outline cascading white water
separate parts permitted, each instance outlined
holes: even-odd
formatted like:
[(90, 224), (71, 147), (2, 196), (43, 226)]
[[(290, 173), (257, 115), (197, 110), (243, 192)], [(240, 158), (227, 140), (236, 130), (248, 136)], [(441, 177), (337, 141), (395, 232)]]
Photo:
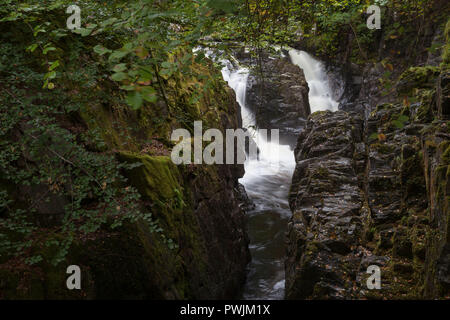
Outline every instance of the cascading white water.
[[(235, 92), (237, 101), (241, 108), (241, 112), (243, 123), (243, 128), (247, 129), (251, 134), (259, 148), (259, 159), (248, 159), (245, 164), (247, 173), (251, 174), (255, 171), (249, 169), (254, 168), (258, 171), (257, 174), (276, 173), (285, 168), (292, 169), (295, 164), (293, 153), (288, 146), (279, 145), (277, 142), (268, 141), (266, 136), (256, 129), (256, 123), (254, 114), (248, 109), (245, 102), (246, 96), (247, 83), (249, 74), (249, 69), (240, 67), (234, 70), (230, 63), (226, 61), (221, 62), (226, 65), (222, 70), (222, 74), (224, 79)], [(247, 174), (243, 179), (250, 178)]]
[(245, 163), (245, 175), (240, 181), (245, 187), (250, 198), (254, 201), (256, 209), (248, 213), (249, 219), (249, 232), (251, 240), (250, 249), (252, 253), (252, 260), (246, 286), (243, 295), (243, 299), (284, 299), (284, 232), (290, 213), (287, 198), (292, 173), (295, 167), (295, 162), (293, 153), (289, 146), (280, 145), (276, 142), (268, 141), (256, 127), (255, 115), (246, 107), (246, 93), (249, 70), (245, 68), (238, 68), (234, 69), (232, 65), (223, 61), (226, 66), (222, 70), (223, 77), (236, 94), (236, 99), (240, 106), (243, 120), (243, 127), (249, 131), (257, 144), (260, 153), (258, 159), (250, 158)]
[(339, 104), (332, 97), (331, 89), (330, 89), (327, 77), (325, 73), (323, 64), (314, 58), (306, 52), (290, 48), (289, 53), (292, 63), (300, 67), (304, 72), (306, 80), (310, 89), (309, 96), (309, 100), (311, 109), (311, 113), (318, 111), (326, 110), (337, 111)]
[[(285, 230), (291, 214), (288, 202), (288, 196), (292, 175), (295, 168), (295, 161), (293, 152), (289, 146), (281, 145), (266, 140), (256, 128), (255, 115), (246, 107), (246, 95), (249, 72), (248, 68), (234, 68), (232, 64), (226, 61), (222, 61), (226, 66), (222, 69), (223, 78), (236, 93), (236, 99), (240, 106), (243, 120), (243, 126), (252, 134), (260, 150), (259, 159), (247, 159), (245, 166), (245, 175), (240, 181), (245, 187), (249, 197), (255, 204), (255, 209), (248, 213), (249, 221), (250, 248), (252, 256), (249, 274), (243, 295), (243, 299), (283, 299), (285, 288), (284, 262), (285, 256)], [(304, 70), (306, 79), (311, 90), (309, 95), (312, 112), (323, 110), (337, 110), (338, 103), (331, 98), (331, 93), (322, 64), (306, 53), (292, 50), (289, 53), (293, 63), (297, 65)]]
[(226, 66), (222, 70), (222, 74), (224, 79), (228, 84), (234, 91), (236, 95), (236, 99), (241, 108), (241, 112), (243, 124), (243, 128), (250, 128), (254, 125), (255, 121), (254, 117), (245, 106), (247, 83), (249, 74), (249, 70), (246, 68), (240, 68), (233, 70), (232, 64), (224, 60), (220, 61)]

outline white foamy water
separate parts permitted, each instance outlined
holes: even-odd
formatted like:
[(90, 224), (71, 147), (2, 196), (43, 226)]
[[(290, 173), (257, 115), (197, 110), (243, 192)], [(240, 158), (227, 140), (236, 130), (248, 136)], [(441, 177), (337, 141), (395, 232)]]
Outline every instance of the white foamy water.
[(331, 91), (325, 71), (323, 64), (314, 58), (306, 52), (290, 48), (289, 53), (292, 63), (300, 67), (304, 72), (306, 80), (310, 89), (309, 96), (309, 100), (311, 108), (311, 113), (324, 110), (337, 111), (340, 104), (333, 99)]
[(247, 84), (249, 73), (249, 69), (241, 67), (234, 70), (231, 64), (225, 61), (221, 61), (226, 65), (222, 70), (223, 78), (235, 92), (237, 101), (241, 108), (241, 112), (243, 123), (243, 127), (249, 131), (259, 148), (259, 159), (248, 159), (245, 164), (246, 170), (246, 175), (241, 182), (245, 185), (245, 182), (255, 174), (259, 175), (264, 174), (275, 174), (287, 168), (290, 172), (295, 166), (295, 160), (293, 154), (288, 145), (280, 145), (276, 142), (271, 142), (266, 135), (256, 128), (256, 123), (254, 114), (246, 107), (246, 98)]
[(228, 84), (234, 91), (236, 96), (236, 99), (241, 108), (241, 112), (243, 123), (243, 128), (249, 128), (255, 124), (254, 115), (245, 107), (245, 103), (247, 87), (247, 83), (249, 75), (249, 71), (248, 68), (239, 68), (233, 71), (233, 66), (227, 61), (223, 60), (222, 63), (226, 65), (222, 70), (222, 74), (224, 79)]

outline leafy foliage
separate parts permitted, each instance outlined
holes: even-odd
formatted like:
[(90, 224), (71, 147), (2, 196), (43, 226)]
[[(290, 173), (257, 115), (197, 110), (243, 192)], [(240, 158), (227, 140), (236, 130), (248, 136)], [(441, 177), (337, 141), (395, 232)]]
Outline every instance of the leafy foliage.
[(117, 104), (117, 97), (99, 93), (97, 86), (105, 81), (102, 64), (97, 63), (84, 53), (89, 44), (64, 29), (64, 21), (57, 20), (64, 5), (61, 1), (48, 5), (13, 5), (11, 1), (6, 3), (9, 14), (0, 21), (2, 32), (0, 47), (0, 78), (3, 84), (0, 96), (0, 263), (12, 258), (32, 265), (43, 261), (42, 248), (52, 248), (52, 254), (46, 258), (54, 265), (64, 260), (73, 240), (91, 236), (104, 227), (115, 229), (127, 221), (145, 220), (153, 232), (159, 229), (152, 219), (151, 213), (143, 206), (138, 193), (120, 172), (131, 169), (136, 165), (119, 163), (112, 153), (102, 152), (106, 144), (100, 132), (79, 127), (73, 118), (92, 104)]

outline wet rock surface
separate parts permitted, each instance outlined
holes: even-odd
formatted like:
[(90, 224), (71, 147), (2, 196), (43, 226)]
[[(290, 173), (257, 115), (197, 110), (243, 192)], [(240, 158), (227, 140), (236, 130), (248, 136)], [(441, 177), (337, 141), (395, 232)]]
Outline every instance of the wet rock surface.
[[(449, 238), (448, 181), (450, 169), (449, 157), (449, 125), (445, 114), (448, 109), (448, 85), (446, 72), (428, 68), (411, 68), (401, 76), (396, 90), (400, 103), (380, 103), (366, 118), (362, 112), (321, 112), (311, 115), (304, 131), (300, 134), (295, 154), (297, 163), (290, 194), (290, 204), (293, 214), (289, 224), (286, 269), (286, 298), (291, 299), (372, 299), (443, 298), (449, 296)], [(382, 290), (368, 290), (366, 283), (368, 278), (367, 269), (371, 264), (381, 267)], [(413, 88), (415, 100), (412, 104), (406, 98)]]
[(256, 123), (258, 127), (265, 129), (280, 129), (280, 142), (294, 146), (297, 137), (304, 125), (306, 119), (310, 113), (310, 107), (308, 97), (309, 89), (302, 70), (298, 67), (292, 64), (288, 58), (281, 58), (265, 57), (262, 69), (263, 77), (258, 69), (253, 70), (249, 77), (247, 91), (247, 104), (256, 116)]
[(357, 268), (359, 260), (355, 248), (361, 241), (364, 197), (358, 179), (358, 165), (354, 159), (363, 158), (364, 150), (358, 147), (363, 137), (363, 119), (357, 115), (353, 118), (343, 111), (335, 112), (318, 112), (311, 116), (306, 128), (299, 137), (299, 143), (295, 152), (297, 164), (290, 195), (290, 204), (293, 214), (289, 227), (289, 238), (288, 259), (286, 265), (286, 286), (288, 299), (301, 299), (328, 296), (343, 299), (348, 294), (344, 288), (354, 287), (345, 273)]
[[(249, 241), (247, 233), (247, 218), (244, 211), (252, 204), (247, 195), (245, 189), (237, 181), (243, 175), (235, 173), (244, 171), (241, 165), (239, 170), (232, 170), (233, 166), (219, 165), (215, 169), (204, 166), (190, 173), (185, 173), (185, 182), (191, 191), (193, 198), (193, 207), (200, 237), (204, 246), (204, 257), (206, 261), (204, 273), (198, 273), (195, 267), (186, 266), (190, 277), (189, 282), (192, 297), (199, 299), (228, 299), (234, 298), (239, 292), (245, 281), (247, 264), (250, 262)], [(185, 261), (190, 261), (190, 257), (186, 257)]]

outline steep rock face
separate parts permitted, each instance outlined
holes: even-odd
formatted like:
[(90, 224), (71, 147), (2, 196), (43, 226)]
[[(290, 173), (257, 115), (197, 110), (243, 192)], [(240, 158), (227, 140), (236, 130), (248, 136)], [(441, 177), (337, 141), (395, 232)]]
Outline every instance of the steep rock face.
[[(312, 114), (304, 132), (300, 135), (296, 152), (297, 165), (290, 194), (290, 203), (293, 214), (288, 233), (288, 258), (286, 262), (286, 295), (288, 299), (331, 298), (443, 298), (449, 295), (449, 235), (448, 184), (450, 163), (448, 158), (449, 136), (448, 118), (444, 114), (449, 107), (444, 92), (448, 92), (448, 84), (442, 87), (447, 72), (426, 68), (410, 68), (400, 78), (396, 93), (403, 98), (403, 103), (378, 105), (365, 122), (360, 114), (340, 111), (334, 114), (327, 112)], [(368, 276), (367, 267), (374, 264), (381, 268), (382, 290), (368, 290), (366, 283)], [(406, 97), (415, 96), (415, 103), (410, 103)]]
[[(143, 163), (145, 167), (140, 167), (127, 173), (132, 183), (143, 195), (145, 200), (155, 202), (155, 214), (168, 238), (172, 239), (179, 247), (168, 252), (161, 248), (155, 250), (150, 243), (143, 253), (155, 265), (153, 270), (149, 270), (149, 282), (154, 288), (147, 293), (160, 298), (173, 299), (191, 298), (196, 299), (220, 299), (233, 298), (239, 291), (245, 279), (245, 269), (250, 257), (248, 250), (248, 239), (246, 231), (246, 219), (239, 200), (241, 194), (236, 187), (241, 174), (236, 175), (236, 171), (230, 166), (175, 167), (168, 157), (161, 157), (165, 167), (159, 168), (148, 164), (156, 162), (155, 158), (133, 154), (120, 154), (119, 159), (132, 163)], [(167, 205), (157, 205), (161, 201), (171, 204), (167, 209)]]
[[(426, 133), (421, 143), (424, 157), (424, 165), (427, 193), (427, 197), (429, 205), (429, 217), (430, 225), (427, 229), (427, 236), (426, 240), (427, 252), (424, 269), (424, 283), (425, 296), (432, 298), (439, 296), (444, 292), (450, 293), (450, 216), (449, 199), (450, 189), (449, 185), (450, 169), (450, 138), (448, 125), (447, 121), (447, 128), (443, 123), (437, 124), (434, 130)], [(450, 108), (449, 104), (446, 108)]]
[(246, 276), (246, 267), (250, 260), (250, 254), (248, 248), (249, 241), (246, 228), (247, 222), (244, 210), (245, 203), (242, 199), (242, 192), (237, 181), (243, 174), (236, 175), (236, 170), (226, 165), (222, 165), (215, 168), (202, 167), (192, 172), (184, 172), (185, 183), (191, 191), (193, 200), (193, 206), (199, 230), (207, 259), (207, 268), (201, 273), (194, 269), (192, 275), (200, 279), (192, 297), (199, 299), (226, 299), (234, 298), (244, 283)]
[[(43, 259), (31, 265), (15, 258), (11, 249), (10, 256), (0, 255), (0, 299), (229, 299), (235, 297), (244, 282), (249, 255), (245, 216), (240, 199), (245, 199), (237, 180), (244, 175), (244, 166), (175, 166), (168, 155), (173, 145), (170, 139), (173, 129), (186, 128), (192, 131), (193, 121), (202, 120), (205, 127), (221, 129), (238, 129), (241, 125), (240, 111), (234, 94), (218, 76), (216, 69), (207, 64), (193, 66), (199, 74), (213, 80), (198, 101), (192, 103), (192, 97), (203, 83), (196, 78), (180, 74), (164, 80), (166, 100), (145, 104), (138, 110), (132, 110), (127, 106), (108, 98), (121, 93), (108, 80), (96, 82), (95, 86), (84, 86), (70, 80), (70, 73), (64, 74), (59, 84), (61, 97), (68, 93), (66, 103), (76, 101), (83, 106), (69, 113), (53, 118), (55, 127), (71, 132), (78, 146), (96, 155), (107, 155), (121, 163), (136, 164), (135, 168), (126, 170), (116, 167), (128, 180), (125, 186), (116, 181), (109, 184), (122, 189), (136, 188), (142, 198), (136, 203), (137, 219), (129, 220), (112, 228), (113, 222), (101, 224), (95, 231), (85, 234), (74, 233), (64, 259), (55, 266), (51, 262), (64, 240), (58, 230), (66, 213), (64, 206), (74, 200), (64, 194), (46, 201), (42, 194), (48, 193), (49, 185), (43, 184), (30, 188), (12, 183), (0, 174), (0, 191), (6, 194), (11, 201), (11, 207), (18, 206), (26, 208), (36, 203), (36, 212), (23, 212), (36, 219), (36, 237), (51, 240), (51, 246), (32, 244), (30, 251)], [(67, 290), (67, 267), (74, 264), (81, 267), (82, 290)], [(24, 48), (17, 51), (17, 67), (21, 68), (25, 65), (40, 70), (42, 64), (32, 56), (26, 56)], [(36, 163), (26, 154), (18, 156), (18, 165), (21, 170), (30, 164), (51, 170), (54, 163)], [(17, 78), (30, 94), (43, 95), (41, 82), (37, 88), (30, 85), (29, 79)], [(83, 69), (83, 63), (97, 64), (95, 56), (83, 55), (82, 59), (76, 59), (74, 69)], [(4, 36), (1, 42), (3, 50), (18, 43), (10, 44), (14, 37)], [(3, 26), (6, 30), (21, 30), (19, 24)], [(8, 209), (1, 207), (0, 220), (8, 216)], [(86, 206), (95, 205), (96, 199), (92, 193)], [(73, 41), (81, 46), (83, 39), (74, 36)], [(73, 185), (67, 183), (60, 188), (69, 191)], [(1, 105), (2, 113), (10, 107), (5, 102)], [(55, 136), (54, 146), (64, 147)], [(3, 240), (4, 224), (0, 224), (0, 234)], [(15, 128), (17, 137), (24, 128)], [(27, 119), (20, 119), (20, 125), (27, 124)], [(150, 212), (152, 222), (146, 221)], [(87, 99), (91, 96), (102, 99)]]
[(363, 120), (360, 116), (349, 117), (347, 113), (340, 111), (334, 114), (330, 112), (315, 113), (311, 116), (306, 128), (299, 137), (299, 145), (295, 152), (297, 164), (290, 193), (290, 204), (294, 215), (289, 225), (289, 238), (288, 259), (286, 265), (286, 277), (287, 299), (319, 298), (326, 296), (341, 298), (348, 296), (345, 288), (353, 288), (350, 272), (354, 272), (359, 261), (358, 256), (359, 251), (354, 249), (361, 241), (364, 214), (363, 207), (364, 201), (363, 193), (359, 185), (358, 172), (365, 167), (361, 166), (360, 159), (364, 159), (363, 128)]
[(295, 140), (304, 124), (305, 120), (310, 115), (310, 109), (308, 97), (309, 89), (302, 70), (297, 66), (293, 65), (288, 58), (274, 58), (266, 57), (263, 63), (262, 77), (257, 70), (253, 71), (249, 78), (247, 92), (247, 104), (253, 111), (256, 116), (256, 122), (257, 126), (263, 129), (280, 129), (280, 139), (282, 143), (289, 143), (294, 146)]
[[(246, 276), (246, 266), (250, 259), (245, 214), (241, 207), (242, 190), (238, 187), (238, 179), (243, 176), (244, 166), (175, 166), (169, 156), (157, 156), (150, 153), (123, 150), (117, 153), (118, 161), (140, 165), (135, 169), (124, 172), (132, 187), (136, 187), (142, 196), (143, 206), (150, 210), (157, 225), (152, 225), (142, 220), (127, 223), (116, 229), (102, 229), (84, 239), (77, 239), (69, 249), (66, 260), (56, 266), (49, 265), (50, 250), (41, 252), (45, 261), (29, 269), (15, 269), (0, 263), (0, 298), (9, 299), (23, 298), (46, 299), (231, 299), (239, 293)], [(232, 91), (224, 92), (222, 108), (228, 104), (223, 128), (238, 128), (239, 110)], [(69, 291), (66, 287), (66, 267), (71, 264), (79, 265), (82, 271), (82, 290)], [(109, 126), (103, 117), (103, 125)], [(58, 211), (59, 217), (64, 211)]]

